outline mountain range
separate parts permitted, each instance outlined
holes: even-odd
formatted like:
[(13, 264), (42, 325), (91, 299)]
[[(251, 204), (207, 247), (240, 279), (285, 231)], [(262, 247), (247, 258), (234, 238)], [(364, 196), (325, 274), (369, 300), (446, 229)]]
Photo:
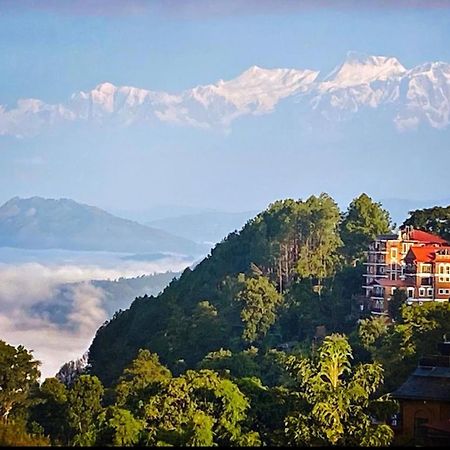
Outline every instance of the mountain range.
[(73, 93), (67, 101), (59, 104), (48, 104), (38, 99), (20, 99), (15, 107), (0, 106), (0, 135), (24, 136), (37, 134), (56, 124), (84, 122), (99, 124), (109, 121), (116, 125), (147, 124), (167, 123), (206, 129), (229, 129), (233, 121), (243, 116), (273, 113), (281, 103), (290, 102), (301, 111), (318, 113), (321, 118), (330, 121), (347, 120), (363, 110), (375, 110), (388, 117), (398, 130), (414, 129), (421, 124), (440, 129), (447, 127), (450, 122), (450, 64), (443, 62), (429, 62), (407, 69), (395, 57), (372, 56), (349, 51), (344, 61), (330, 73), (324, 75), (318, 71), (307, 69), (269, 69), (253, 66), (232, 80), (197, 86), (179, 93), (171, 93), (127, 86), (117, 86), (107, 81), (86, 92), (82, 91)]
[(204, 254), (207, 248), (187, 239), (173, 235), (162, 230), (117, 217), (99, 208), (79, 203), (69, 199), (46, 199), (39, 197), (35, 197), (24, 199), (16, 197), (8, 201), (0, 207), (0, 247), (9, 247), (43, 249), (56, 248), (72, 250), (83, 250), (144, 253), (155, 253), (160, 252), (198, 256)]

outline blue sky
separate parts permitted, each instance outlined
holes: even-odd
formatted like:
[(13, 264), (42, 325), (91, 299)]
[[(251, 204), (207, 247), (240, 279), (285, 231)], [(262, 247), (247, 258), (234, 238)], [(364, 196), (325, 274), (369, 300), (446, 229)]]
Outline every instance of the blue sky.
[(16, 8), (6, 8), (0, 15), (0, 70), (2, 81), (1, 101), (9, 103), (20, 97), (36, 97), (57, 102), (77, 89), (89, 89), (103, 81), (137, 86), (160, 90), (174, 91), (233, 77), (254, 64), (264, 67), (294, 67), (330, 70), (342, 60), (349, 49), (371, 54), (394, 55), (406, 66), (412, 66), (428, 60), (450, 60), (449, 32), (450, 28), (450, 9), (314, 9), (284, 12), (277, 9), (258, 13), (244, 12), (229, 15), (171, 14), (149, 8), (139, 13), (107, 14), (107, 7), (104, 15), (73, 13), (56, 8), (40, 9), (22, 8), (18, 0)]
[[(13, 107), (18, 99), (32, 97), (51, 103), (62, 102), (74, 91), (87, 90), (102, 82), (175, 92), (195, 86), (233, 78), (253, 64), (265, 67), (307, 68), (329, 72), (343, 60), (348, 49), (370, 54), (396, 56), (407, 68), (428, 61), (450, 61), (450, 2), (414, 2), (399, 1), (396, 8), (384, 6), (390, 2), (337, 2), (338, 7), (330, 8), (329, 2), (257, 1), (185, 1), (126, 2), (91, 0), (83, 2), (59, 1), (16, 1), (2, 0), (0, 7), (0, 104)], [(439, 181), (437, 191), (409, 188), (401, 183), (393, 189), (395, 171), (387, 169), (390, 186), (370, 181), (364, 173), (371, 160), (370, 152), (376, 153), (381, 145), (389, 146), (389, 133), (378, 146), (371, 136), (340, 137), (337, 144), (320, 137), (305, 141), (279, 117), (275, 123), (264, 117), (263, 122), (248, 121), (228, 135), (218, 135), (180, 129), (158, 130), (150, 135), (131, 131), (106, 136), (97, 130), (61, 133), (20, 140), (0, 135), (0, 203), (15, 195), (65, 196), (112, 209), (136, 209), (161, 204), (183, 204), (229, 210), (252, 210), (264, 207), (268, 202), (284, 196), (304, 196), (326, 190), (340, 201), (346, 202), (364, 190), (379, 198), (392, 197), (434, 199), (449, 197), (447, 180)], [(432, 142), (447, 164), (448, 131), (434, 131), (400, 137), (398, 156), (409, 154), (411, 170), (418, 176), (425, 161), (420, 155), (427, 151), (427, 142)], [(260, 133), (261, 122), (273, 132)], [(383, 157), (398, 158), (391, 151)]]

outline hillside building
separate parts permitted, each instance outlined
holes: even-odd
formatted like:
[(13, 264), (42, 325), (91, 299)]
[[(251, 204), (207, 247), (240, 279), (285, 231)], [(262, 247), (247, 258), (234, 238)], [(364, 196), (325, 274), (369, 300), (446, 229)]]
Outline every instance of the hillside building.
[(427, 301), (444, 301), (450, 299), (450, 244), (443, 239), (430, 233), (407, 227), (394, 234), (380, 235), (370, 244), (367, 257), (364, 285), (366, 303), (373, 314), (387, 314), (389, 301), (396, 289), (404, 289), (407, 294), (409, 304)]
[(410, 445), (429, 446), (447, 445), (450, 441), (450, 342), (444, 342), (437, 345), (441, 355), (432, 355), (421, 358), (416, 369), (409, 377), (392, 395), (400, 404), (400, 411), (394, 428), (396, 436), (400, 437), (403, 443)]

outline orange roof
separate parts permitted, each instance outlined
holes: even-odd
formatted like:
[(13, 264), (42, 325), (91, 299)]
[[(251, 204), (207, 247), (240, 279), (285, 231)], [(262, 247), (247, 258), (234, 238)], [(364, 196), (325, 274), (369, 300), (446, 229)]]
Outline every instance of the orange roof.
[(440, 257), (435, 253), (443, 249), (450, 249), (449, 245), (447, 246), (425, 245), (423, 246), (412, 246), (409, 251), (405, 258), (406, 259), (410, 259), (411, 257), (418, 262), (431, 262)]
[(412, 246), (409, 251), (405, 258), (406, 260), (408, 257), (408, 255), (412, 254), (414, 260), (418, 261), (419, 262), (432, 262), (434, 258), (435, 254), (435, 251), (440, 247), (432, 246)]
[(409, 240), (413, 240), (421, 242), (430, 243), (448, 244), (446, 243), (448, 242), (438, 236), (421, 230), (413, 229), (409, 234)]

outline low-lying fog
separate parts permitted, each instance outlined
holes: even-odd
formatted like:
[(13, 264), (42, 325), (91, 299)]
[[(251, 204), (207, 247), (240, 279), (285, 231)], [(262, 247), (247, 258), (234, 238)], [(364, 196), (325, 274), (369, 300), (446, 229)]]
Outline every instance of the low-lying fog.
[(167, 272), (180, 272), (195, 261), (181, 256), (156, 254), (152, 255), (135, 255), (101, 252), (74, 252), (62, 250), (27, 250), (0, 248), (0, 339), (15, 346), (21, 344), (33, 352), (34, 357), (42, 362), (41, 368), (41, 380), (55, 375), (64, 362), (79, 358), (88, 348), (99, 326), (119, 308), (125, 309), (130, 305), (136, 295), (157, 294), (174, 275), (170, 273), (132, 281), (124, 280), (114, 283), (91, 281), (95, 280), (116, 280), (122, 277), (129, 278)]

